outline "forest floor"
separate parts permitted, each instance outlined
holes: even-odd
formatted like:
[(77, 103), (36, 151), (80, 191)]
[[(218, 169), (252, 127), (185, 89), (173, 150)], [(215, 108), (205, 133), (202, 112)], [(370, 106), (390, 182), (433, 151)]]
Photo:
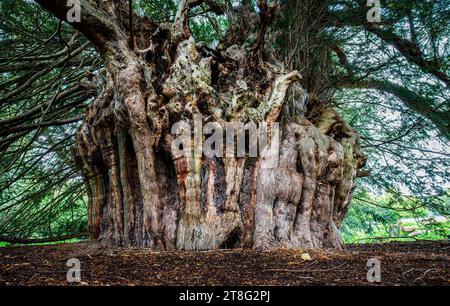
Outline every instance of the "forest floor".
[[(278, 250), (274, 251), (234, 250), (225, 250), (202, 252), (152, 252), (147, 250), (127, 249), (101, 249), (90, 243), (82, 243), (39, 246), (9, 247), (0, 248), (0, 285), (66, 285), (67, 261), (71, 258), (78, 258), (81, 263), (81, 285), (269, 285), (450, 285), (450, 240), (436, 242), (418, 242), (348, 245), (343, 252)], [(375, 257), (381, 261), (381, 282), (377, 284), (367, 282), (367, 260)]]

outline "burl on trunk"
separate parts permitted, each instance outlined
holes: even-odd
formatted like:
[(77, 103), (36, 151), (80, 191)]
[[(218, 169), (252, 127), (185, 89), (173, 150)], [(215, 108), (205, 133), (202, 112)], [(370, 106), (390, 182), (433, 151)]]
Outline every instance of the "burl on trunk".
[[(342, 248), (339, 228), (347, 212), (358, 171), (366, 160), (359, 150), (359, 135), (329, 106), (309, 95), (301, 87), (301, 75), (296, 71), (287, 71), (268, 46), (264, 44), (266, 31), (275, 14), (275, 7), (259, 0), (259, 15), (252, 29), (232, 29), (215, 49), (194, 41), (188, 26), (188, 11), (204, 1), (182, 0), (174, 23), (157, 24), (147, 18), (135, 16), (131, 31), (128, 21), (130, 16), (124, 1), (96, 1), (83, 0), (82, 5), (82, 22), (73, 25), (94, 43), (104, 61), (106, 69), (97, 75), (98, 97), (86, 112), (85, 120), (79, 130), (75, 152), (77, 164), (85, 177), (89, 200), (89, 237), (109, 245), (122, 245), (168, 250), (207, 250), (221, 248)], [(267, 124), (269, 144), (277, 140), (273, 127), (277, 121), (280, 125), (280, 149), (277, 155), (207, 157), (194, 154), (181, 154), (174, 149), (172, 127), (175, 122), (183, 122), (193, 128), (195, 117), (200, 117), (203, 124), (214, 121), (222, 127), (228, 122)], [(42, 5), (58, 16), (63, 16), (65, 10), (55, 10), (55, 1), (39, 0)], [(219, 11), (220, 7), (210, 7)]]

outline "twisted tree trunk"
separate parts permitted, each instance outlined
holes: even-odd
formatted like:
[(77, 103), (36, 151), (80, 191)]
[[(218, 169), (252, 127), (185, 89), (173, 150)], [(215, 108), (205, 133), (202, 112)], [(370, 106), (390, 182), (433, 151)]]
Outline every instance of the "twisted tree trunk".
[[(156, 24), (146, 18), (137, 18), (132, 32), (127, 26), (128, 14), (122, 0), (97, 3), (82, 1), (83, 21), (74, 25), (96, 45), (106, 64), (106, 72), (96, 77), (100, 88), (97, 100), (89, 107), (78, 134), (75, 152), (77, 163), (85, 178), (89, 197), (89, 237), (110, 245), (123, 245), (169, 250), (204, 250), (239, 247), (254, 248), (342, 248), (339, 227), (346, 214), (359, 168), (363, 167), (364, 157), (359, 151), (358, 135), (332, 108), (309, 96), (300, 85), (301, 75), (296, 71), (287, 71), (264, 44), (265, 32), (275, 13), (275, 8), (260, 1), (258, 29), (253, 38), (237, 45), (233, 32), (214, 50), (195, 42), (189, 30), (187, 14), (191, 8), (204, 1), (182, 1), (174, 23)], [(225, 129), (226, 122), (264, 124), (268, 126), (268, 146), (280, 144), (278, 154), (262, 154), (266, 148), (260, 147), (259, 157), (232, 154), (230, 147), (218, 157), (195, 154), (206, 137), (193, 134), (181, 152), (174, 144), (178, 135), (172, 129), (173, 123), (180, 122), (194, 129), (197, 121), (203, 124), (214, 122)], [(57, 15), (64, 16), (64, 10), (56, 10), (53, 1), (39, 0), (42, 5)], [(275, 128), (280, 121), (280, 134)]]

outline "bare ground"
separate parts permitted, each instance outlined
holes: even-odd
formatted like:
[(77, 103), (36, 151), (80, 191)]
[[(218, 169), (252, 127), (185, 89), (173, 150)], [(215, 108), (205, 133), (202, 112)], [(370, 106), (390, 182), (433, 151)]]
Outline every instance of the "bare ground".
[[(82, 285), (229, 285), (353, 285), (450, 285), (450, 241), (416, 242), (380, 244), (349, 245), (345, 252), (331, 252), (280, 250), (266, 252), (250, 250), (226, 250), (202, 252), (152, 252), (148, 250), (128, 249), (109, 249), (99, 248), (90, 243), (65, 244), (45, 246), (10, 247), (0, 248), (0, 285), (66, 285), (67, 259), (76, 257), (81, 261), (81, 269)], [(374, 257), (381, 259), (381, 284), (372, 284), (367, 281), (367, 260)], [(311, 260), (301, 259), (303, 253), (309, 253)]]

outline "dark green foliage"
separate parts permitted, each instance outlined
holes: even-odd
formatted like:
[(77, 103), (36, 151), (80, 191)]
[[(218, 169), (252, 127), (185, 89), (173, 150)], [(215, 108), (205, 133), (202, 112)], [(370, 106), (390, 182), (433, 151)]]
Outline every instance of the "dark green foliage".
[[(419, 198), (410, 198), (402, 197), (400, 201), (396, 195), (388, 194), (376, 197), (371, 196), (368, 192), (362, 190), (355, 195), (348, 215), (342, 227), (343, 238), (348, 243), (380, 242), (385, 241), (407, 241), (419, 239), (436, 240), (447, 240), (450, 236), (450, 219), (439, 217), (440, 215), (433, 212), (426, 208), (426, 204), (420, 202)], [(450, 208), (450, 199), (448, 195), (441, 197), (435, 197), (429, 200), (439, 204), (444, 203), (445, 212), (442, 213), (448, 216)], [(404, 231), (403, 228), (410, 228), (410, 231)], [(412, 234), (417, 230), (417, 235)]]

